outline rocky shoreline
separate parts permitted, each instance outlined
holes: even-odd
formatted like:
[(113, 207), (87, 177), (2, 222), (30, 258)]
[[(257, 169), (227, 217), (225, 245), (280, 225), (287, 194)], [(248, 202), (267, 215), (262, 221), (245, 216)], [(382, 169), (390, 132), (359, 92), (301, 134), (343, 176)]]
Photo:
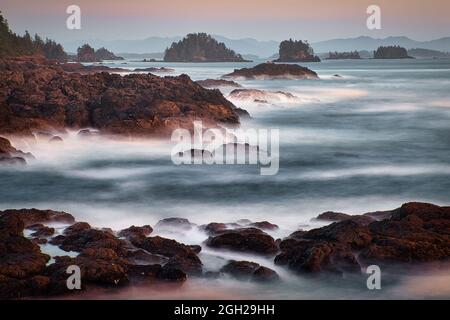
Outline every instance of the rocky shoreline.
[[(299, 274), (323, 274), (339, 276), (360, 273), (369, 265), (375, 264), (383, 268), (399, 264), (411, 269), (426, 262), (447, 262), (450, 256), (450, 208), (423, 203), (408, 203), (395, 210), (369, 213), (357, 216), (329, 212), (319, 215), (317, 219), (330, 222), (337, 221), (325, 226), (307, 231), (299, 230), (283, 239), (274, 239), (269, 233), (279, 227), (266, 221), (256, 222), (241, 220), (234, 223), (214, 223), (198, 226), (185, 219), (177, 218), (164, 219), (153, 227), (149, 225), (131, 227), (117, 231), (106, 228), (94, 228), (85, 222), (79, 222), (69, 213), (46, 210), (28, 209), (0, 211), (0, 299), (15, 299), (27, 297), (43, 297), (70, 296), (99, 287), (118, 288), (143, 284), (151, 286), (160, 283), (183, 283), (192, 277), (205, 278), (218, 278), (225, 274), (240, 280), (264, 282), (283, 281), (274, 270), (251, 261), (240, 261), (230, 260), (218, 270), (204, 270), (200, 252), (206, 247), (217, 251), (242, 252), (272, 259), (275, 264)], [(181, 232), (195, 228), (204, 232), (206, 240), (200, 245), (183, 244), (175, 240), (153, 235), (155, 229), (166, 229)], [(68, 290), (66, 283), (68, 277), (67, 268), (74, 265), (81, 269), (82, 290)], [(68, 252), (66, 256), (50, 256), (41, 252), (42, 244), (50, 244)]]
[(22, 57), (0, 60), (0, 135), (32, 135), (34, 131), (64, 132), (69, 129), (76, 130), (91, 128), (98, 130), (102, 133), (126, 136), (169, 136), (175, 128), (191, 129), (194, 120), (202, 120), (205, 126), (215, 127), (219, 125), (238, 126), (240, 122), (239, 114), (248, 114), (231, 103), (217, 90), (209, 90), (194, 82), (186, 74), (175, 77), (160, 77), (150, 74), (132, 74), (124, 76), (100, 71), (112, 72), (112, 69), (98, 70), (98, 66), (90, 68), (77, 64), (64, 64), (38, 57)]

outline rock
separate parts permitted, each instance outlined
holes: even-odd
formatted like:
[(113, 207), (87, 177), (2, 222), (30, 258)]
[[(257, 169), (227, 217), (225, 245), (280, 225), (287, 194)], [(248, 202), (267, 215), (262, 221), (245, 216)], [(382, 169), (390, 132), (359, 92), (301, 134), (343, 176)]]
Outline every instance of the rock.
[(130, 266), (130, 275), (135, 278), (141, 278), (147, 280), (162, 280), (172, 282), (183, 282), (187, 280), (187, 275), (180, 270), (167, 267), (166, 266), (162, 267), (161, 265), (155, 264), (156, 265), (136, 266)]
[(56, 286), (62, 286), (62, 291), (68, 293), (68, 290), (65, 284), (67, 277), (66, 271), (69, 266), (74, 265), (78, 266), (81, 270), (82, 286), (84, 286), (88, 283), (92, 283), (100, 285), (115, 286), (120, 286), (128, 283), (129, 280), (125, 263), (119, 259), (107, 257), (104, 258), (92, 256), (80, 255), (79, 257), (71, 258), (66, 256), (62, 257), (55, 257), (55, 262), (47, 267), (44, 273), (44, 275), (49, 277)]
[(22, 209), (18, 210), (10, 210), (0, 211), (0, 215), (17, 214), (24, 223), (26, 227), (36, 224), (43, 223), (64, 223), (71, 224), (75, 222), (74, 217), (69, 213), (50, 210), (26, 209)]
[(243, 261), (234, 261), (234, 260), (227, 263), (223, 268), (222, 266), (221, 272), (230, 274), (237, 278), (250, 278), (253, 274), (260, 266), (259, 264), (253, 262)]
[(223, 87), (240, 88), (242, 87), (239, 83), (232, 81), (221, 79), (205, 79), (207, 80), (202, 80), (196, 81), (197, 83), (198, 84), (205, 88), (219, 88)]
[(155, 228), (161, 230), (188, 230), (192, 229), (193, 224), (187, 219), (183, 218), (167, 218), (161, 220), (156, 224)]
[(264, 221), (260, 222), (255, 222), (250, 224), (249, 226), (255, 227), (260, 229), (263, 230), (271, 230), (271, 231), (279, 229), (279, 227), (275, 224), (273, 224), (267, 221)]
[[(65, 65), (34, 57), (20, 57), (0, 60), (0, 105), (2, 106), (0, 116), (0, 134), (11, 134), (30, 135), (36, 131), (63, 132), (67, 130), (78, 130), (82, 128), (92, 128), (103, 133), (131, 136), (170, 136), (173, 130), (177, 128), (193, 129), (193, 120), (202, 120), (205, 127), (217, 127), (218, 125), (237, 126), (240, 122), (235, 106), (230, 102), (217, 90), (208, 90), (195, 83), (186, 75), (174, 77), (160, 77), (149, 74), (132, 74), (124, 76), (105, 72), (95, 73), (87, 71), (83, 74), (79, 72), (65, 72)], [(83, 70), (89, 69), (83, 66)]]
[(268, 282), (280, 279), (275, 271), (266, 267), (261, 266), (257, 263), (245, 261), (235, 261), (233, 260), (226, 264), (221, 270), (221, 272), (229, 274), (238, 279), (245, 280), (250, 280), (260, 282)]
[(139, 68), (132, 70), (135, 72), (150, 72), (150, 73), (154, 72), (159, 73), (163, 73), (174, 72), (175, 70), (171, 68), (163, 67), (157, 68), (159, 67), (150, 67), (148, 68)]
[(245, 229), (227, 230), (216, 236), (209, 237), (206, 241), (206, 245), (210, 247), (230, 250), (235, 251), (246, 252), (267, 255), (275, 254), (278, 250), (275, 240), (272, 237), (258, 229), (254, 228), (243, 228)]
[(126, 237), (124, 238), (130, 239), (135, 237), (139, 237), (144, 238), (151, 234), (153, 232), (153, 228), (150, 225), (146, 225), (141, 227), (132, 226), (126, 229), (120, 231), (118, 235), (121, 237)]
[(22, 236), (25, 224), (17, 213), (2, 213), (0, 216), (0, 275), (10, 278), (23, 279), (40, 274), (44, 269), (50, 258), (49, 256), (40, 252), (39, 246)]
[(227, 224), (223, 223), (218, 223), (212, 222), (214, 223), (208, 223), (210, 224), (200, 226), (200, 229), (204, 230), (208, 235), (216, 235), (220, 232), (224, 231), (224, 230), (228, 229), (228, 228)]
[(343, 213), (329, 211), (323, 213), (316, 217), (316, 220), (329, 221), (341, 221), (350, 220), (362, 225), (368, 225), (376, 220), (372, 217), (368, 215), (350, 215)]
[(99, 132), (94, 130), (86, 129), (82, 129), (76, 134), (79, 136), (85, 138), (91, 137), (93, 136), (98, 135)]
[(137, 242), (133, 242), (134, 245), (145, 250), (150, 253), (164, 256), (170, 258), (166, 265), (169, 267), (178, 269), (189, 274), (200, 274), (202, 271), (202, 262), (197, 256), (195, 252), (191, 247), (173, 240), (157, 236), (155, 237), (150, 237), (143, 239), (141, 239)]
[(22, 165), (26, 164), (26, 162), (25, 158), (33, 158), (33, 156), (29, 153), (25, 153), (21, 151), (16, 149), (11, 145), (10, 141), (5, 138), (1, 137), (0, 138), (0, 165)]
[(31, 236), (35, 238), (49, 237), (53, 235), (55, 233), (55, 229), (50, 227), (45, 226), (41, 224), (36, 224), (31, 226), (30, 226), (26, 229), (28, 229), (36, 231), (32, 233)]
[[(385, 219), (365, 225), (348, 219), (330, 225), (291, 236), (280, 243), (281, 254), (276, 257), (275, 262), (280, 265), (285, 265), (297, 272), (314, 272), (329, 271), (338, 273), (353, 272), (360, 272), (361, 267), (373, 264), (386, 268), (400, 263), (408, 263), (408, 267), (412, 267), (417, 263), (441, 261), (446, 261), (450, 255), (450, 207), (441, 207), (424, 203), (407, 203), (400, 208), (374, 215)], [(345, 216), (337, 215), (341, 218), (349, 218)]]
[(261, 266), (256, 270), (255, 270), (253, 274), (251, 279), (252, 281), (261, 282), (269, 282), (278, 281), (279, 277), (277, 273), (273, 270), (269, 268), (262, 266)]
[(53, 144), (56, 143), (61, 143), (65, 141), (60, 137), (59, 136), (55, 136), (53, 137), (49, 140), (49, 143)]
[(125, 244), (122, 240), (118, 239), (113, 235), (108, 232), (91, 228), (87, 223), (77, 223), (63, 231), (65, 235), (58, 236), (50, 240), (50, 243), (57, 245), (62, 249), (66, 251), (75, 251), (80, 252), (86, 249), (91, 248), (95, 249), (100, 248), (106, 248), (116, 250), (122, 248)]
[(140, 249), (136, 249), (138, 250), (128, 250), (124, 253), (123, 257), (127, 260), (129, 265), (141, 265), (160, 264), (164, 264), (168, 262), (169, 258), (149, 253), (147, 251)]
[(270, 79), (284, 79), (288, 80), (293, 79), (314, 79), (318, 78), (317, 73), (307, 68), (294, 64), (281, 64), (267, 63), (263, 63), (251, 68), (235, 69), (232, 73), (224, 75), (223, 78), (242, 79), (254, 80), (261, 79), (259, 80)]
[(275, 91), (267, 91), (256, 89), (235, 89), (229, 94), (228, 98), (235, 101), (251, 102), (268, 103), (274, 103), (288, 101), (295, 101), (299, 98), (290, 93), (279, 91), (273, 92)]

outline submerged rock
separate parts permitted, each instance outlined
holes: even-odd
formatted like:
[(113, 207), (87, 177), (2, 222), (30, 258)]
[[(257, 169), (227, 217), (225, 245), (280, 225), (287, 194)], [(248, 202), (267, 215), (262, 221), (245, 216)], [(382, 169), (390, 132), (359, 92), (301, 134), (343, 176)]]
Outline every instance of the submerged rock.
[(269, 268), (265, 267), (253, 262), (243, 261), (233, 261), (228, 262), (223, 268), (222, 266), (221, 272), (228, 274), (238, 279), (245, 280), (250, 280), (260, 282), (269, 282), (279, 280), (278, 274), (273, 270)]
[(288, 92), (276, 91), (277, 92), (271, 91), (267, 91), (256, 89), (235, 89), (229, 94), (228, 98), (232, 100), (239, 101), (247, 102), (266, 103), (273, 103), (285, 101), (294, 101), (299, 98)]
[(221, 79), (205, 79), (207, 80), (202, 80), (196, 81), (198, 84), (205, 88), (218, 88), (225, 87), (236, 88), (240, 88), (243, 86), (238, 83), (234, 81), (227, 80)]
[(26, 164), (26, 162), (25, 158), (33, 158), (33, 156), (29, 153), (25, 153), (21, 151), (14, 148), (10, 142), (10, 141), (5, 138), (1, 137), (0, 138), (0, 165), (21, 165)]

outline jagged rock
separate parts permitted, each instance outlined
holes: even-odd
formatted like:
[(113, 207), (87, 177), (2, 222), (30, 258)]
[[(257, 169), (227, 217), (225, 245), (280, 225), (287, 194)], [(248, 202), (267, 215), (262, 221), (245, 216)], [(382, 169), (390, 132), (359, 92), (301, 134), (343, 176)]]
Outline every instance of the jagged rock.
[(33, 156), (29, 153), (25, 153), (21, 151), (16, 149), (11, 145), (10, 141), (5, 138), (1, 137), (0, 138), (0, 165), (4, 164), (7, 165), (21, 165), (26, 164), (26, 162), (25, 158), (33, 158)]
[(102, 72), (83, 74), (76, 72), (66, 72), (59, 63), (33, 57), (19, 58), (0, 60), (0, 133), (30, 135), (35, 131), (63, 132), (67, 129), (93, 128), (103, 133), (136, 136), (144, 135), (169, 136), (175, 128), (193, 129), (193, 120), (202, 120), (205, 127), (215, 127), (220, 124), (234, 126), (239, 125), (239, 116), (234, 105), (230, 102), (217, 90), (208, 90), (195, 83), (186, 75), (163, 78), (149, 74), (133, 74), (124, 76)]
[(141, 227), (133, 226), (132, 226), (126, 229), (120, 231), (118, 235), (121, 237), (124, 237), (129, 239), (137, 237), (144, 238), (151, 234), (153, 232), (153, 228), (150, 225), (146, 225)]

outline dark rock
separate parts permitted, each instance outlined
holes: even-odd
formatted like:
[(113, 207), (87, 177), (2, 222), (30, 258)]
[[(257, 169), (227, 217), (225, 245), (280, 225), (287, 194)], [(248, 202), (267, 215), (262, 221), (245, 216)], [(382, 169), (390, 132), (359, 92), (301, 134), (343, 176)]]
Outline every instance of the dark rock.
[(267, 221), (263, 221), (261, 222), (255, 222), (250, 224), (250, 226), (258, 228), (264, 230), (276, 230), (280, 228), (275, 224), (273, 224)]
[(16, 149), (11, 145), (10, 141), (2, 137), (0, 137), (0, 165), (22, 165), (26, 164), (26, 162), (25, 158), (35, 158), (29, 153), (25, 153), (21, 151)]
[(120, 231), (118, 235), (121, 237), (124, 237), (129, 239), (137, 237), (144, 238), (151, 234), (153, 232), (153, 228), (149, 225), (145, 225), (140, 227), (132, 226), (126, 229)]
[(179, 269), (188, 274), (200, 274), (202, 271), (202, 263), (190, 246), (185, 245), (174, 240), (168, 239), (157, 236), (155, 237), (150, 237), (143, 239), (141, 239), (137, 242), (133, 242), (134, 245), (145, 250), (150, 253), (164, 256), (170, 258), (166, 265), (169, 267)]
[(208, 235), (216, 235), (220, 232), (225, 230), (228, 229), (227, 224), (223, 223), (218, 223), (212, 222), (214, 223), (208, 223), (210, 224), (200, 226), (200, 229), (204, 230)]
[(266, 267), (261, 266), (257, 263), (245, 261), (229, 261), (221, 270), (221, 272), (229, 274), (236, 278), (244, 280), (249, 280), (261, 282), (268, 282), (280, 279), (275, 271)]
[(318, 78), (317, 73), (305, 67), (300, 66), (295, 64), (281, 64), (267, 63), (263, 63), (251, 68), (235, 69), (232, 73), (222, 76), (225, 78), (229, 78), (238, 79), (240, 78), (252, 80), (257, 79), (303, 79)]
[(237, 251), (254, 253), (268, 255), (275, 254), (278, 250), (277, 246), (273, 238), (260, 230), (255, 228), (244, 228), (246, 229), (227, 230), (216, 236), (209, 237), (206, 241), (206, 245), (210, 246), (210, 247)]
[(0, 215), (5, 214), (18, 214), (23, 222), (24, 222), (25, 226), (28, 226), (40, 223), (49, 223), (53, 222), (70, 224), (75, 222), (74, 217), (70, 214), (65, 212), (61, 212), (49, 210), (27, 209), (21, 209), (19, 210), (10, 210), (0, 211)]
[(29, 227), (27, 228), (33, 230), (36, 232), (31, 233), (31, 236), (37, 238), (45, 237), (49, 237), (53, 235), (55, 233), (55, 229), (50, 227), (45, 226), (41, 224), (36, 224)]
[(246, 102), (272, 103), (283, 102), (287, 99), (293, 101), (299, 98), (290, 93), (281, 91), (267, 91), (256, 89), (236, 89), (231, 91), (228, 97), (229, 99), (238, 100)]
[(62, 249), (66, 251), (75, 251), (80, 252), (86, 249), (91, 248), (95, 249), (100, 248), (106, 248), (116, 250), (122, 248), (125, 244), (122, 240), (118, 239), (113, 235), (108, 232), (91, 228), (87, 223), (77, 223), (72, 226), (65, 229), (63, 236), (58, 236), (52, 239), (50, 243), (57, 245)]
[(4, 213), (0, 215), (0, 275), (7, 277), (18, 279), (25, 279), (25, 278), (40, 274), (44, 269), (50, 258), (49, 256), (40, 252), (40, 247), (30, 240), (23, 237), (23, 232), (25, 224), (17, 213)]
[(147, 68), (139, 68), (132, 70), (135, 72), (154, 72), (158, 73), (159, 72), (163, 73), (174, 72), (175, 70), (171, 68), (163, 67), (157, 68), (159, 67), (151, 67)]
[(57, 136), (52, 137), (49, 141), (49, 143), (61, 143), (65, 141), (61, 138), (62, 137)]
[(368, 215), (350, 215), (343, 213), (329, 211), (323, 213), (316, 217), (316, 220), (329, 221), (341, 221), (350, 220), (362, 225), (368, 225), (376, 220), (372, 217)]
[(232, 81), (221, 79), (205, 79), (207, 80), (202, 80), (196, 81), (198, 84), (205, 88), (218, 88), (225, 87), (240, 88), (242, 87), (239, 83)]
[(269, 268), (262, 266), (255, 270), (254, 272), (251, 279), (252, 281), (261, 282), (269, 282), (278, 281), (279, 277), (277, 273), (273, 270)]
[(156, 225), (155, 227), (156, 229), (181, 230), (188, 230), (192, 229), (193, 224), (187, 219), (183, 218), (168, 218), (160, 220)]
[[(68, 129), (92, 128), (108, 134), (128, 135), (137, 136), (146, 135), (169, 136), (175, 128), (193, 129), (193, 120), (202, 120), (205, 127), (215, 127), (219, 124), (234, 126), (239, 125), (239, 117), (235, 110), (237, 108), (217, 90), (207, 90), (195, 83), (186, 75), (175, 77), (160, 77), (149, 74), (134, 74), (123, 76), (105, 72), (95, 73), (87, 70), (85, 74), (78, 72), (64, 72), (65, 65), (34, 57), (21, 57), (0, 60), (0, 103), (2, 112), (0, 116), (0, 134), (30, 135), (37, 130), (62, 132)], [(83, 70), (89, 69), (83, 66)]]

